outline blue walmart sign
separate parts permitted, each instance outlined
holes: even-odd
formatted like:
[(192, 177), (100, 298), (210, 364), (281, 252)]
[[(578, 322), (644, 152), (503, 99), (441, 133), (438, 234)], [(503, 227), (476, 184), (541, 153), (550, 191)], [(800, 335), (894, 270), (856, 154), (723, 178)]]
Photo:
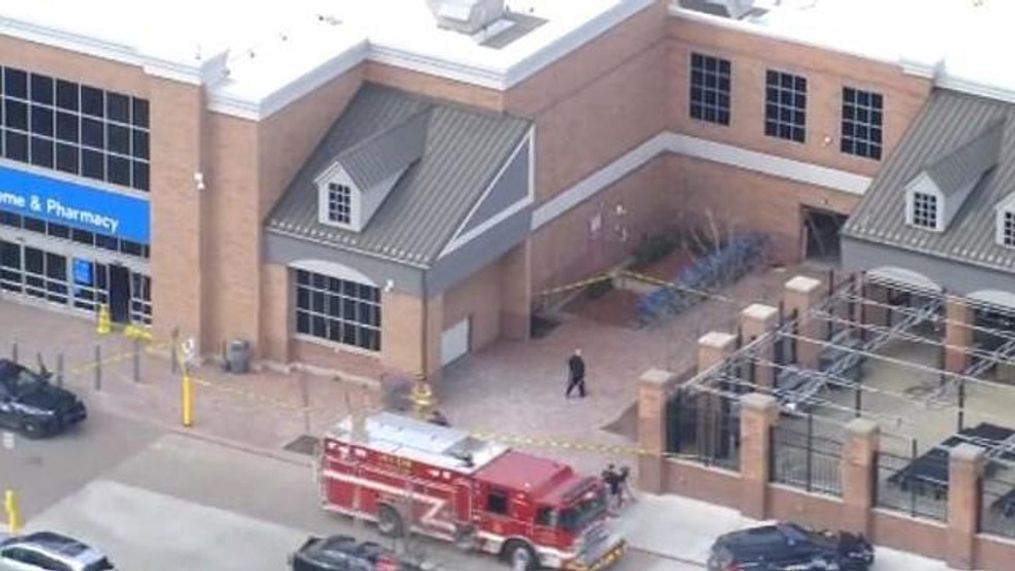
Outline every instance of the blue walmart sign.
[(14, 169), (0, 166), (0, 209), (57, 223), (80, 229), (109, 235), (146, 244), (150, 241), (149, 201), (100, 190), (87, 186)]

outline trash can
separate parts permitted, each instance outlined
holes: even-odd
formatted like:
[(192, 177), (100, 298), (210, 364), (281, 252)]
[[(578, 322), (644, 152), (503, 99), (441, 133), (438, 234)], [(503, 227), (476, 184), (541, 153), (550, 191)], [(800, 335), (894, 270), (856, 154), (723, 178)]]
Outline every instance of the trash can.
[(243, 374), (249, 372), (251, 347), (248, 341), (241, 339), (233, 339), (228, 345), (226, 361), (229, 372)]

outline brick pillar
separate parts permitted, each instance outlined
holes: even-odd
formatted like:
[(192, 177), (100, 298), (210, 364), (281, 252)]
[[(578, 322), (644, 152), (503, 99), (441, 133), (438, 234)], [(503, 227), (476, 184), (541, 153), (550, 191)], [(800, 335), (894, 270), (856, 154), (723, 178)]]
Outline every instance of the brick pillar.
[(740, 510), (744, 515), (757, 519), (765, 519), (767, 515), (767, 489), (770, 473), (771, 449), (771, 429), (777, 421), (779, 412), (777, 403), (774, 397), (760, 393), (750, 393), (741, 397), (740, 442), (740, 459), (741, 485)]
[[(797, 276), (786, 282), (784, 292), (784, 306), (790, 317), (795, 313), (798, 320), (797, 335), (818, 340), (825, 340), (827, 329), (827, 324), (823, 319), (802, 317), (825, 297), (826, 291), (824, 284), (819, 280), (803, 276)], [(797, 363), (806, 368), (817, 369), (822, 345), (797, 339), (796, 344)]]
[(949, 467), (947, 541), (946, 562), (954, 569), (968, 570), (973, 568), (974, 560), (975, 537), (978, 530), (981, 498), (979, 481), (984, 467), (984, 449), (971, 444), (963, 443), (951, 449), (949, 457)]
[[(740, 322), (744, 345), (772, 330), (777, 326), (778, 318), (778, 309), (769, 305), (753, 304), (741, 311)], [(759, 364), (754, 364), (754, 383), (762, 387), (770, 387), (774, 386), (775, 370), (771, 365)], [(771, 341), (766, 341), (756, 352), (760, 360), (775, 362), (775, 344)]]
[[(696, 396), (698, 443), (703, 449), (698, 453), (707, 454), (720, 450), (722, 433), (721, 426), (724, 421), (723, 412), (723, 398), (719, 395), (707, 392), (698, 392)], [(736, 349), (736, 336), (728, 333), (712, 331), (702, 336), (698, 342), (697, 370), (700, 373), (725, 360)]]
[(843, 509), (840, 526), (843, 530), (870, 535), (871, 525), (871, 511), (874, 505), (877, 467), (876, 456), (879, 445), (879, 429), (877, 423), (868, 419), (856, 418), (846, 424), (846, 439), (843, 446), (840, 464), (841, 481), (843, 489)]
[(728, 333), (712, 331), (699, 338), (698, 343), (697, 369), (699, 373), (722, 361), (730, 355), (736, 349), (736, 336)]
[(864, 283), (862, 290), (864, 299), (865, 298), (871, 301), (862, 305), (862, 314), (858, 319), (861, 323), (882, 326), (887, 326), (890, 324), (891, 312), (888, 306), (889, 302), (889, 289), (882, 285), (868, 283)]
[(968, 326), (972, 324), (974, 318), (971, 306), (963, 300), (950, 297), (946, 300), (946, 320), (945, 339), (945, 367), (947, 371), (960, 373), (970, 364), (969, 354), (965, 352), (973, 343), (973, 330)]
[(518, 340), (528, 340), (530, 336), (531, 324), (530, 325), (532, 300), (531, 283), (531, 241), (526, 240), (505, 254), (500, 263), (501, 279), (501, 334), (505, 339)]
[(666, 450), (667, 444), (666, 418), (667, 394), (675, 376), (671, 372), (653, 368), (643, 373), (638, 382), (638, 443), (643, 452), (639, 456), (639, 488), (650, 493), (660, 493), (664, 492), (665, 474), (665, 465), (662, 455)]

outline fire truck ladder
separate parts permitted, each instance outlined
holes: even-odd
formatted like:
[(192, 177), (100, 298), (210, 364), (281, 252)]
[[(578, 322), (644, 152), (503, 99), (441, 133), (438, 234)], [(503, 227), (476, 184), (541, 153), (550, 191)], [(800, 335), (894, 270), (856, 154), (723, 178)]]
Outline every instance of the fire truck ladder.
[(817, 401), (816, 396), (826, 388), (830, 378), (840, 379), (844, 377), (848, 371), (860, 364), (863, 354), (874, 352), (902, 333), (935, 316), (943, 305), (943, 298), (933, 297), (920, 306), (913, 308), (898, 308), (904, 317), (889, 326), (877, 329), (874, 335), (864, 341), (852, 328), (846, 327), (834, 333), (821, 355), (818, 372), (794, 367), (785, 367), (778, 373), (776, 396), (783, 408), (792, 411), (798, 411), (814, 405)]

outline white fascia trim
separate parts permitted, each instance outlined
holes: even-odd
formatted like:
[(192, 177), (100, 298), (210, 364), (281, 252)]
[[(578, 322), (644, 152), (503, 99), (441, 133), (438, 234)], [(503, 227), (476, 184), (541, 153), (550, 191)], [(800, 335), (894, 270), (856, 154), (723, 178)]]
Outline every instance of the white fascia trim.
[(374, 62), (379, 63), (446, 78), (478, 86), (499, 90), (506, 90), (505, 71), (496, 67), (471, 65), (446, 59), (428, 56), (423, 54), (371, 42), (366, 58)]
[(506, 89), (515, 86), (555, 62), (633, 16), (656, 3), (656, 0), (628, 0), (617, 4), (612, 8), (598, 15), (581, 26), (560, 37), (534, 54), (511, 66), (503, 74), (502, 82)]
[[(530, 127), (528, 134), (524, 137), (498, 171), (495, 176), (453, 234), (454, 238), (447, 244), (436, 259), (441, 259), (497, 225), (504, 220), (534, 203), (534, 166), (532, 160), (534, 156), (534, 127)], [(512, 204), (492, 217), (463, 234), (462, 232), (476, 212), (492, 192), (508, 167), (512, 164), (526, 144), (528, 142), (529, 166), (529, 171), (526, 176), (528, 187), (526, 196)]]
[(302, 270), (343, 280), (378, 287), (378, 284), (361, 272), (349, 266), (331, 261), (312, 259), (303, 259), (294, 261), (289, 264), (290, 268)]
[(855, 195), (863, 195), (872, 182), (871, 178), (839, 170), (758, 152), (726, 144), (669, 132), (663, 132), (653, 137), (618, 159), (547, 201), (533, 212), (531, 230), (536, 230), (640, 168), (663, 153), (668, 152), (705, 160), (803, 183), (820, 186)]
[(358, 65), (366, 58), (367, 42), (363, 41), (356, 46), (331, 59), (281, 88), (259, 99), (225, 93), (221, 90), (210, 89), (208, 95), (208, 110), (254, 121), (266, 119), (295, 101), (311, 93), (323, 85), (347, 72)]
[(934, 83), (939, 87), (1010, 103), (1015, 103), (1015, 91), (1008, 89), (965, 79), (945, 74), (940, 74)]

